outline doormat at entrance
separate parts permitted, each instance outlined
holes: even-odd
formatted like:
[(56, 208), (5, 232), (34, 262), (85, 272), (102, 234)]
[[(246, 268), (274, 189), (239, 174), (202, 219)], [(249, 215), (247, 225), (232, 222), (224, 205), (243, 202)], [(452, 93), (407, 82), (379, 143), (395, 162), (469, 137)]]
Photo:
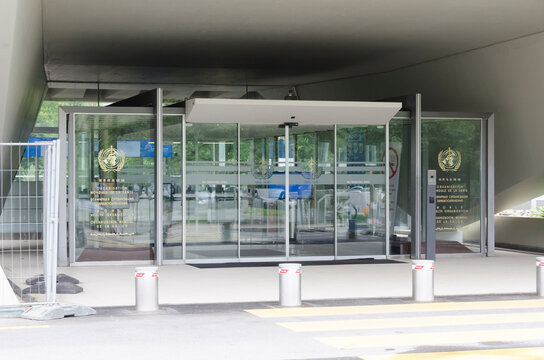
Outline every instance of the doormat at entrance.
[[(217, 249), (211, 250), (194, 250), (188, 247), (187, 252), (193, 254), (199, 255), (200, 257), (207, 258), (232, 258), (237, 256), (237, 252), (235, 248), (228, 250)], [(241, 257), (281, 257), (285, 255), (285, 251), (279, 251), (268, 249), (241, 249)]]
[(265, 262), (245, 262), (225, 263), (187, 264), (200, 269), (213, 268), (225, 268), (248, 267), (274, 267), (281, 263), (299, 263), (304, 266), (313, 265), (340, 265), (363, 264), (387, 264), (402, 263), (404, 262), (383, 259), (364, 258), (366, 259), (333, 260), (321, 261), (287, 261)]
[(99, 261), (127, 261), (150, 260), (154, 260), (154, 251), (149, 247), (145, 248), (85, 248), (77, 260), (78, 262)]

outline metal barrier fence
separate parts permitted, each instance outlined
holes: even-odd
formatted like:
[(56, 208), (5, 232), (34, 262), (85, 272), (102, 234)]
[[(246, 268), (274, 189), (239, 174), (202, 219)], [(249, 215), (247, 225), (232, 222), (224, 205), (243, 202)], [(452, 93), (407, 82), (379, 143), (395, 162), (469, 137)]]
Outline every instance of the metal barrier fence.
[(60, 165), (59, 148), (59, 140), (48, 142), (22, 143), (0, 143), (0, 307), (20, 303), (45, 302), (56, 302), (56, 276), (58, 236), (59, 188), (59, 169)]

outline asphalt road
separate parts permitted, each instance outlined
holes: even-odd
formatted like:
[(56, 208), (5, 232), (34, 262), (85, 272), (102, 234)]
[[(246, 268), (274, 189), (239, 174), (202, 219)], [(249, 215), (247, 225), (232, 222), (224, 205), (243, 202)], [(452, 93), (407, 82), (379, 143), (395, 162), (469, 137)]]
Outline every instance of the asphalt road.
[(370, 360), (477, 359), (544, 359), (544, 299), (529, 295), (439, 298), (434, 303), (414, 304), (410, 299), (385, 299), (330, 301), (306, 303), (301, 308), (279, 308), (273, 303), (260, 303), (165, 306), (156, 314), (139, 314), (128, 308), (97, 308), (98, 315), (41, 322), (21, 319), (0, 318), (0, 359), (259, 359), (365, 359)]

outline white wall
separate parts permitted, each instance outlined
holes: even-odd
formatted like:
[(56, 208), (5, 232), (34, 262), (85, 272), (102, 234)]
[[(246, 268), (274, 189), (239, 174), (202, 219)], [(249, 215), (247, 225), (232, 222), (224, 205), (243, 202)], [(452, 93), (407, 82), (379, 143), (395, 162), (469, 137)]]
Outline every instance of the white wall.
[(46, 82), (43, 64), (42, 17), (41, 1), (33, 0), (3, 0), (0, 15), (0, 72), (0, 124), (1, 128), (0, 141), (26, 141), (33, 127), (44, 93)]
[(495, 216), (495, 238), (496, 246), (501, 247), (505, 247), (528, 251), (539, 252), (544, 252), (544, 218), (529, 217)]
[[(46, 81), (43, 64), (42, 17), (42, 2), (38, 0), (2, 0), (0, 15), (0, 142), (26, 142), (33, 128), (46, 88)], [(10, 162), (9, 157), (2, 156), (4, 165)], [(8, 183), (9, 178), (4, 178), (4, 184)], [(4, 194), (10, 188), (3, 188)], [(19, 159), (13, 159), (15, 165)]]
[(544, 99), (544, 33), (538, 34), (444, 58), (384, 73), (301, 86), (297, 87), (300, 97), (305, 100), (321, 99), (336, 100), (357, 100), (378, 99), (409, 94), (422, 93), (423, 110), (479, 112), (495, 112), (496, 207), (498, 211), (529, 200), (544, 193)]

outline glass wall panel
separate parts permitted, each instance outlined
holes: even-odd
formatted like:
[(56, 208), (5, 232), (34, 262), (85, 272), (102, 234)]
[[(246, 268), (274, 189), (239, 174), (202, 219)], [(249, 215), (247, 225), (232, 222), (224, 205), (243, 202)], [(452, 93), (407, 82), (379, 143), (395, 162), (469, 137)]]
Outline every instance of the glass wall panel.
[(383, 158), (385, 153), (385, 126), (337, 126), (337, 136), (336, 140), (337, 154), (337, 226), (338, 256), (381, 255), (385, 255), (385, 204), (386, 200), (385, 187), (385, 163)]
[(238, 134), (237, 124), (187, 123), (186, 128), (186, 204), (187, 208), (186, 233), (186, 259), (234, 258), (238, 256)]
[[(422, 162), (423, 200), (425, 200), (426, 178), (427, 169), (436, 169), (437, 173), (436, 232), (436, 247), (437, 253), (461, 253), (480, 252), (481, 188), (481, 120), (463, 119), (452, 119), (422, 118)], [(426, 218), (426, 206), (423, 206), (423, 222)], [(422, 243), (422, 253), (426, 247)], [(425, 235), (423, 230), (422, 236), (423, 240)]]
[(154, 179), (154, 115), (120, 115), (76, 114), (74, 122), (75, 132), (75, 200), (76, 232), (75, 247), (76, 261), (103, 261), (154, 260), (154, 240), (155, 236), (154, 207), (155, 186)]
[(240, 125), (240, 184), (241, 204), (240, 251), (241, 257), (285, 257), (285, 135), (285, 129), (280, 128), (276, 125)]
[(290, 203), (289, 232), (290, 256), (334, 256), (334, 126), (298, 126), (290, 128), (290, 143), (295, 151), (289, 162)]
[(394, 118), (390, 121), (389, 132), (389, 163), (390, 219), (391, 224), (390, 233), (390, 255), (411, 255), (411, 214), (412, 212), (411, 201), (411, 128), (410, 119)]
[(163, 119), (163, 247), (164, 259), (170, 260), (174, 259), (178, 260), (182, 260), (182, 188), (183, 184), (182, 173), (182, 117), (178, 115), (174, 116), (165, 115)]

